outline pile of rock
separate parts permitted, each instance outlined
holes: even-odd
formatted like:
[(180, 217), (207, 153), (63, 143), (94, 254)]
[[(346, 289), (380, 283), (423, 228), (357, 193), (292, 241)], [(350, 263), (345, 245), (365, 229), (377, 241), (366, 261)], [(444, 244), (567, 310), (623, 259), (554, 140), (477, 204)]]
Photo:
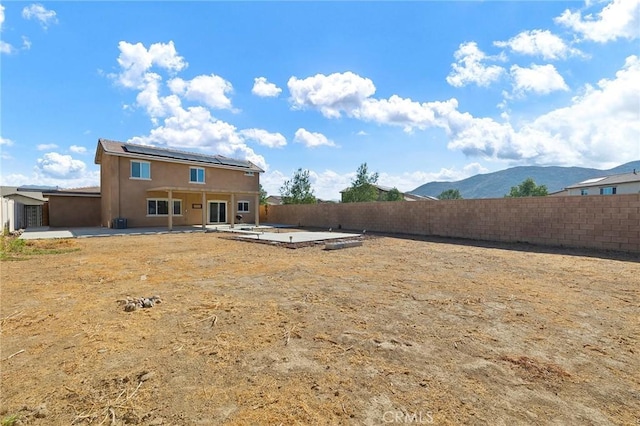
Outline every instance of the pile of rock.
[(159, 296), (155, 295), (156, 296), (134, 298), (128, 297), (123, 300), (117, 301), (123, 305), (126, 312), (130, 312), (134, 311), (139, 308), (150, 308), (157, 304), (163, 302)]

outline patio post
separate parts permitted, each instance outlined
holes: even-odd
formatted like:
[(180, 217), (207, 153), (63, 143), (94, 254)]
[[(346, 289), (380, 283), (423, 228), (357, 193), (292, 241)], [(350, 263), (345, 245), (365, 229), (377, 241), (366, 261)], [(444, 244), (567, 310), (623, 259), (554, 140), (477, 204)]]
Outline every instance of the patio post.
[(170, 188), (168, 191), (168, 230), (172, 232), (173, 224), (173, 208), (172, 191)]
[(235, 222), (236, 209), (235, 206), (235, 194), (231, 193), (230, 199), (231, 198), (229, 211), (230, 215), (230, 222), (231, 228), (234, 228)]
[(259, 226), (259, 222), (260, 222), (259, 218), (260, 212), (260, 196), (259, 194), (255, 196), (254, 204), (255, 202), (255, 225), (256, 227)]
[(206, 194), (204, 190), (202, 193), (202, 227), (203, 231), (206, 231), (207, 215), (207, 211), (206, 198)]

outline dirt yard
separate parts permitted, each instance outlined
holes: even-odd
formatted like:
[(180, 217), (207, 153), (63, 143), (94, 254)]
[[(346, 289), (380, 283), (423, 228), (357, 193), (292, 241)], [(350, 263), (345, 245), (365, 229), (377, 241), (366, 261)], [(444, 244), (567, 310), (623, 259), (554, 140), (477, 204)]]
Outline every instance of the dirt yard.
[[(362, 247), (325, 251), (321, 245), (295, 249), (231, 240), (220, 234), (176, 234), (172, 235), (114, 237), (58, 241), (63, 253), (27, 255), (23, 260), (4, 260), (1, 265), (1, 384), (0, 417), (4, 424), (67, 425), (71, 424), (216, 425), (292, 425), (471, 424), (514, 425), (523, 424), (640, 425), (640, 264), (637, 257), (593, 253), (524, 251), (522, 247), (466, 245), (450, 241), (422, 241), (379, 236), (366, 238)], [(160, 295), (162, 304), (125, 313), (123, 299)]]

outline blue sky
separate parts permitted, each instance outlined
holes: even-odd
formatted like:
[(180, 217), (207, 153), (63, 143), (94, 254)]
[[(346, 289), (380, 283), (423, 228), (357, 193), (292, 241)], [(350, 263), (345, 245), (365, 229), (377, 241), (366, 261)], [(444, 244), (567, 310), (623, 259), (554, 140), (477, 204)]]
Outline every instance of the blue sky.
[(280, 187), (298, 168), (309, 169), (317, 197), (338, 200), (339, 190), (349, 185), (361, 162), (380, 175), (379, 183), (407, 191), (432, 180), (451, 181), (519, 165), (553, 165), (607, 168), (640, 158), (640, 0), (589, 1), (585, 2), (103, 2), (5, 2), (0, 5), (1, 181), (3, 185), (40, 184), (71, 188), (99, 184), (99, 171), (93, 160), (98, 137), (248, 159), (266, 169), (260, 180), (269, 193), (277, 195)]

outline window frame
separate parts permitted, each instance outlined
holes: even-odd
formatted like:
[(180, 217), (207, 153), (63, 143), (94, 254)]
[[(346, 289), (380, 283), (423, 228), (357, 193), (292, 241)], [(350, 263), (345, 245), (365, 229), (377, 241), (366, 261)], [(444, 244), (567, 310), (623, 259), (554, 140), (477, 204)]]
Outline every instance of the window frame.
[[(246, 200), (241, 200), (237, 201), (237, 213), (250, 213), (250, 202)], [(242, 209), (241, 207), (241, 204), (245, 204), (246, 206), (246, 210), (244, 209), (244, 205)]]
[(600, 187), (600, 195), (616, 195), (617, 191), (617, 187), (613, 186), (607, 186), (605, 187)]
[[(201, 184), (205, 184), (206, 182), (206, 172), (205, 168), (201, 167), (190, 166), (189, 171), (189, 183)], [(196, 180), (192, 180), (192, 171), (196, 170), (196, 179), (200, 178), (199, 177), (199, 171), (202, 171), (202, 181)]]
[[(169, 217), (169, 207), (168, 203), (169, 199), (167, 198), (146, 198), (146, 217)], [(172, 199), (173, 203), (173, 212), (172, 216), (183, 216), (182, 199)], [(159, 209), (158, 206), (160, 202), (167, 202), (167, 213), (157, 213)], [(150, 213), (149, 202), (155, 202), (155, 213)], [(179, 213), (175, 213), (176, 210), (176, 206), (178, 206)]]
[(246, 176), (255, 176), (255, 172), (253, 171), (245, 171), (244, 174)]
[(583, 188), (582, 190), (581, 188), (581, 192), (580, 195), (582, 196), (589, 195), (588, 193), (588, 189)]
[[(130, 179), (139, 180), (151, 180), (151, 164), (149, 161), (139, 160), (132, 160), (134, 159), (130, 160)], [(139, 169), (140, 173), (140, 176), (134, 176), (134, 163), (138, 163), (140, 165)], [(144, 176), (143, 175), (143, 165), (147, 166), (148, 173), (148, 177)]]

